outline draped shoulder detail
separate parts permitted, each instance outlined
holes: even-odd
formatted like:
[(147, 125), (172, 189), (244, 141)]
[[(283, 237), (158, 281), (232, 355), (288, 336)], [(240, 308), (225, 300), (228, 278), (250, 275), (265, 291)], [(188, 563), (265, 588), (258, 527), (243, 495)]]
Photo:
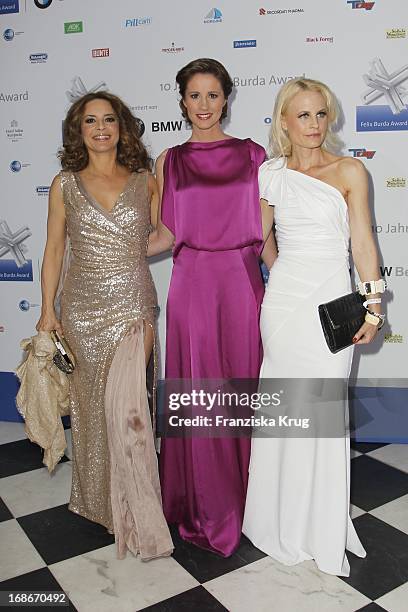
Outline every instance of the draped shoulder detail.
[(281, 157), (267, 160), (260, 166), (258, 175), (260, 195), (260, 198), (267, 200), (269, 204), (275, 206), (280, 205), (285, 201), (286, 187), (286, 159)]

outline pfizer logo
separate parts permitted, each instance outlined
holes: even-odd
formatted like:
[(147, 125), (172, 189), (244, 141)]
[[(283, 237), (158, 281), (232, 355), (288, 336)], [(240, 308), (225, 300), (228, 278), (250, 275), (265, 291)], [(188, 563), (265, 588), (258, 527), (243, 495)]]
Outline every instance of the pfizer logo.
[(14, 37), (15, 34), (13, 29), (9, 28), (8, 28), (4, 31), (3, 36), (4, 40), (8, 41), (12, 41)]
[(22, 167), (21, 161), (15, 160), (10, 163), (10, 167), (11, 171), (16, 173), (20, 171)]
[(21, 311), (25, 312), (29, 311), (30, 307), (30, 305), (29, 301), (25, 300), (21, 300), (19, 303), (19, 307)]

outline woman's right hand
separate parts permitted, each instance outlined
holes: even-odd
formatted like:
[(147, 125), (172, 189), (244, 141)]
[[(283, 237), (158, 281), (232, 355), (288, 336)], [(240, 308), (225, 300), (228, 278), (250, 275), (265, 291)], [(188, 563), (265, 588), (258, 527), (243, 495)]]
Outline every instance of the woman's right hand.
[(37, 322), (36, 329), (38, 331), (45, 331), (49, 332), (55, 330), (63, 335), (62, 327), (60, 322), (57, 318), (54, 310), (50, 311), (42, 311), (39, 321)]

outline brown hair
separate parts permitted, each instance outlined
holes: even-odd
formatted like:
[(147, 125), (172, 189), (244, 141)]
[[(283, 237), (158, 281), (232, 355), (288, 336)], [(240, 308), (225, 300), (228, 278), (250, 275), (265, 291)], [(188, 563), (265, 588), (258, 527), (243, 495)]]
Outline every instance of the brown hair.
[[(179, 92), (182, 98), (179, 103), (183, 117), (189, 124), (190, 122), (183, 100), (185, 96), (187, 86), (190, 79), (197, 73), (206, 74), (211, 74), (220, 82), (226, 101), (233, 90), (233, 82), (227, 70), (221, 63), (214, 59), (208, 58), (199, 58), (191, 62), (179, 70), (176, 76), (176, 81), (179, 87)], [(228, 107), (226, 102), (223, 108), (220, 120), (221, 122), (227, 115)]]
[(103, 91), (102, 92), (88, 93), (74, 102), (68, 111), (64, 124), (63, 135), (63, 147), (59, 150), (57, 155), (60, 160), (62, 169), (77, 172), (85, 168), (89, 161), (88, 151), (83, 141), (81, 130), (81, 124), (86, 104), (91, 101), (98, 99), (105, 100), (110, 103), (119, 121), (119, 139), (117, 147), (117, 162), (132, 172), (139, 171), (143, 169), (152, 170), (152, 161), (140, 138), (143, 125), (140, 120), (134, 117), (126, 104), (118, 97), (110, 93)]

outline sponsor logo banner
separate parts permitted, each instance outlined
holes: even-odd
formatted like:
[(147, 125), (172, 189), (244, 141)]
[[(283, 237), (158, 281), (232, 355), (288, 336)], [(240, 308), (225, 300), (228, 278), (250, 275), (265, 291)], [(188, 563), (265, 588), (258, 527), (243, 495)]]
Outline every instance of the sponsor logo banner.
[(109, 57), (110, 53), (110, 48), (95, 48), (97, 49), (92, 49), (92, 57), (95, 58), (100, 58)]
[(19, 0), (12, 0), (8, 1), (0, 1), (0, 14), (4, 14), (19, 13)]
[(377, 151), (369, 150), (364, 149), (366, 148), (359, 148), (357, 149), (348, 149), (348, 151), (353, 154), (352, 155), (353, 157), (362, 158), (372, 159)]
[(126, 19), (125, 22), (125, 27), (134, 27), (150, 25), (152, 22), (152, 18), (150, 17), (144, 17), (140, 18), (134, 18)]
[(44, 63), (46, 62), (48, 58), (48, 54), (46, 53), (32, 53), (31, 55), (30, 53), (29, 59), (31, 63)]
[(239, 48), (256, 47), (257, 45), (257, 41), (255, 40), (235, 40), (237, 41), (233, 41), (233, 47), (235, 48)]
[(83, 22), (81, 21), (78, 21), (74, 22), (65, 22), (64, 25), (64, 33), (67, 34), (78, 33), (82, 33), (83, 31)]
[(404, 177), (391, 177), (386, 180), (386, 187), (389, 188), (405, 188), (406, 186), (406, 178)]
[(23, 129), (18, 127), (19, 123), (15, 120), (10, 121), (10, 128), (6, 128), (5, 133), (10, 142), (14, 142), (12, 143), (20, 142), (23, 137), (24, 133)]
[(11, 281), (28, 282), (33, 281), (33, 277), (32, 264), (31, 260), (27, 261), (23, 266), (19, 267), (17, 265), (13, 260), (6, 260), (0, 259), (0, 281)]
[(407, 34), (407, 32), (405, 28), (393, 28), (389, 30), (386, 30), (386, 38), (389, 39), (399, 39), (406, 38)]
[(204, 23), (218, 23), (222, 22), (222, 14), (221, 10), (217, 8), (213, 8), (206, 16), (204, 19)]
[(36, 190), (37, 195), (42, 196), (46, 196), (49, 194), (50, 186), (38, 186), (37, 185)]
[(351, 5), (352, 10), (353, 9), (363, 9), (367, 11), (368, 11), (372, 10), (375, 4), (375, 1), (367, 2), (368, 1), (351, 0), (347, 0), (347, 4)]

